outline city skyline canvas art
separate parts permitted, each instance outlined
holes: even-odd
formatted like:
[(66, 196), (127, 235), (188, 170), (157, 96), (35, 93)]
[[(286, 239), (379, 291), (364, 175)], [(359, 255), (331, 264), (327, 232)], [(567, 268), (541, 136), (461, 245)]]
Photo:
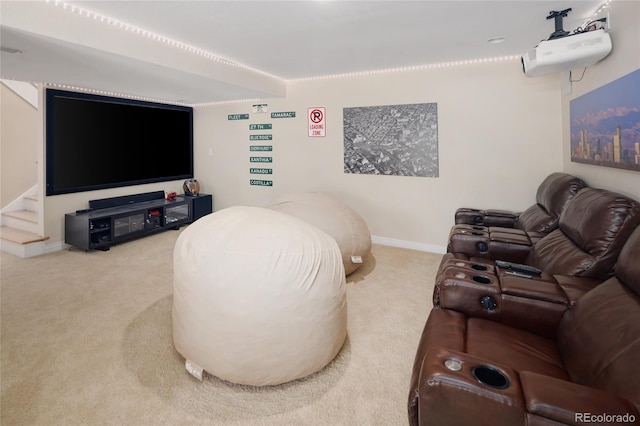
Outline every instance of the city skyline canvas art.
[(344, 173), (383, 175), (430, 177), (438, 177), (438, 140), (437, 103), (422, 103), (418, 104), (392, 105), (343, 108), (344, 141)]
[(575, 99), (570, 102), (570, 127), (571, 161), (601, 166), (640, 171), (640, 69), (639, 69)]

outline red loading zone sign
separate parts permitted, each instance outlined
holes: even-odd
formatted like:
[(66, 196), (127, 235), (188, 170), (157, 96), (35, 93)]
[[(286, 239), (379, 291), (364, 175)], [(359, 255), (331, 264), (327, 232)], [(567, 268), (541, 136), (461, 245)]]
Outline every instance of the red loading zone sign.
[(308, 109), (307, 113), (308, 121), (308, 137), (326, 137), (325, 112), (325, 107), (312, 107)]

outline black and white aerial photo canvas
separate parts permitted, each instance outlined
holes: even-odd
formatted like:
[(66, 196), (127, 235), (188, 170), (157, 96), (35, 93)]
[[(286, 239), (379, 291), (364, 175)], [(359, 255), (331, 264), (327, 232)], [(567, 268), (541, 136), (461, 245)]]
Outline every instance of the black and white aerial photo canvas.
[(343, 108), (344, 144), (344, 173), (427, 177), (438, 177), (438, 140), (437, 103), (414, 104)]

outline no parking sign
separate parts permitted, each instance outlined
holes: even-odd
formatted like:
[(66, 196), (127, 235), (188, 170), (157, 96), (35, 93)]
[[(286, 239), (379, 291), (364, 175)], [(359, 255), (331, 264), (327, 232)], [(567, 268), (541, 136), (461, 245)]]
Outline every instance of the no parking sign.
[(326, 137), (325, 114), (325, 107), (312, 107), (308, 109), (307, 114), (309, 127), (308, 136), (311, 137)]

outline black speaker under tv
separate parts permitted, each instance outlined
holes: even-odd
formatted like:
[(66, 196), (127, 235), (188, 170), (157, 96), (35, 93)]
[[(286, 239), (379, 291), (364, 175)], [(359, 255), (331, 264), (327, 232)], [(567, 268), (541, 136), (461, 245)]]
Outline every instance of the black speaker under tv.
[(193, 178), (193, 108), (189, 107), (52, 89), (46, 89), (45, 127), (46, 135), (46, 195), (53, 195)]

